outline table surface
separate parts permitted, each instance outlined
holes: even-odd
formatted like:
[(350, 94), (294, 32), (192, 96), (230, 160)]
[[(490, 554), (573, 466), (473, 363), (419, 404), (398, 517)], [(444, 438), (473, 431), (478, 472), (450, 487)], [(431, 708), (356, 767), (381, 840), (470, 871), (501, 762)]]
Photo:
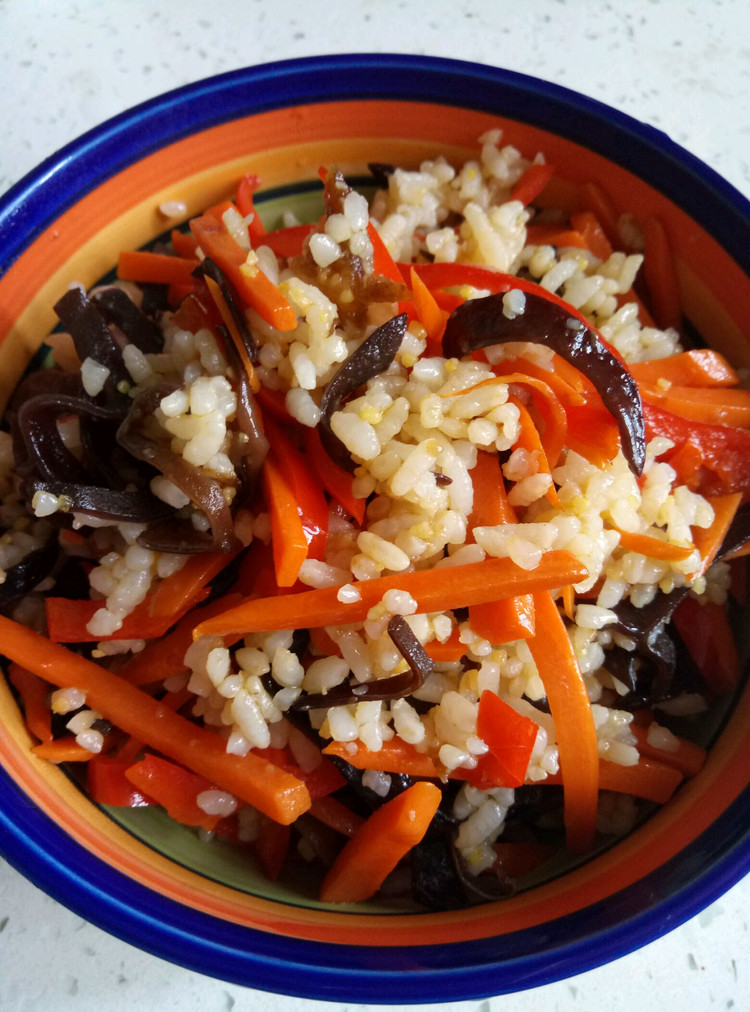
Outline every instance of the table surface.
[[(643, 2), (588, 4), (580, 0), (530, 0), (512, 5), (502, 0), (432, 0), (426, 7), (402, 0), (328, 0), (324, 3), (301, 0), (186, 0), (177, 5), (155, 5), (147, 0), (2, 0), (0, 7), (0, 72), (5, 100), (0, 111), (0, 193), (56, 149), (112, 115), (164, 91), (215, 73), (270, 60), (337, 52), (408, 52), (473, 60), (535, 75), (568, 86), (654, 125), (719, 171), (742, 192), (750, 194), (750, 5), (740, 0)], [(104, 1002), (110, 1012), (135, 1009), (267, 1010), (271, 1012), (365, 1012), (370, 1006), (309, 1001), (264, 994), (187, 971), (142, 952), (93, 927), (37, 890), (0, 859), (0, 1007), (4, 1010), (95, 1010)], [(564, 1009), (714, 1009), (750, 1009), (750, 959), (748, 955), (749, 878), (693, 919), (639, 951), (577, 977), (519, 994), (424, 1008), (493, 1012)]]

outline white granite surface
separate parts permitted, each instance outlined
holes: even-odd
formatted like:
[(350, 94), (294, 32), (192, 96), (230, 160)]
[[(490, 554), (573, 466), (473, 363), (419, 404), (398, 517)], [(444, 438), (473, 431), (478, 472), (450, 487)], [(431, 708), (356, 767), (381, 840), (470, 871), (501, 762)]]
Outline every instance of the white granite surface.
[[(276, 59), (335, 52), (399, 51), (470, 59), (536, 75), (576, 89), (657, 126), (714, 167), (746, 194), (750, 194), (750, 5), (744, 0), (585, 3), (581, 0), (427, 0), (423, 5), (411, 0), (195, 0), (157, 5), (146, 0), (0, 0), (0, 75), (3, 99), (0, 109), (0, 193), (57, 148), (113, 114), (168, 89), (224, 70)], [(245, 989), (178, 968), (135, 949), (94, 928), (39, 892), (0, 860), (0, 1008), (4, 1012), (156, 1010), (261, 1010), (267, 1012), (361, 1012), (374, 1006), (296, 1000)], [(545, 1010), (750, 1009), (749, 925), (750, 881), (746, 880), (693, 920), (636, 953), (572, 979), (517, 995), (424, 1008), (478, 1012)]]

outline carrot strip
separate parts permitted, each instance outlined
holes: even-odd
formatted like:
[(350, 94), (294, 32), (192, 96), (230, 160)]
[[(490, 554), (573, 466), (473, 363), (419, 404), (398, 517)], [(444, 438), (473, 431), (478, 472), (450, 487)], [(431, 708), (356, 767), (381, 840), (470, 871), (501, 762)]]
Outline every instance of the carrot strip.
[(477, 462), (471, 473), (473, 488), (473, 503), (468, 525), (467, 542), (474, 543), (473, 528), (479, 526), (493, 526), (499, 524), (516, 522), (517, 518), (514, 510), (508, 501), (500, 463), (497, 455), (480, 449), (477, 454)]
[(539, 163), (535, 162), (529, 166), (511, 190), (510, 199), (519, 201), (526, 206), (532, 202), (542, 192), (554, 173), (554, 165), (547, 163)]
[(633, 795), (656, 803), (663, 804), (670, 800), (674, 792), (684, 778), (682, 773), (673, 766), (648, 758), (641, 758), (636, 765), (624, 766), (604, 760), (600, 761), (599, 777), (600, 789)]
[(186, 259), (198, 259), (196, 252), (198, 245), (197, 240), (190, 234), (174, 229), (171, 233), (172, 246), (176, 255)]
[(466, 652), (467, 648), (460, 640), (460, 630), (455, 626), (450, 636), (443, 644), (437, 640), (433, 640), (425, 644), (424, 648), (430, 658), (437, 663), (446, 662), (448, 663), (460, 660)]
[(122, 280), (162, 284), (193, 284), (192, 272), (201, 262), (197, 259), (186, 259), (181, 257), (142, 251), (124, 251), (119, 254), (117, 276)]
[(569, 584), (562, 588), (561, 592), (564, 614), (571, 622), (574, 618), (575, 604), (575, 587)]
[(524, 357), (505, 357), (492, 365), (492, 371), (500, 377), (513, 373), (521, 373), (542, 381), (553, 390), (559, 401), (565, 406), (586, 404), (588, 397), (594, 394), (594, 387), (582, 373), (560, 356), (556, 355), (552, 359), (553, 365), (552, 369), (547, 369)]
[(581, 200), (584, 206), (593, 213), (602, 228), (606, 237), (614, 247), (621, 247), (619, 236), (617, 211), (608, 194), (597, 183), (589, 182), (581, 185)]
[(191, 556), (180, 570), (163, 579), (147, 599), (149, 613), (155, 617), (169, 617), (173, 623), (175, 614), (183, 614), (186, 607), (192, 607), (205, 587), (236, 558), (239, 552), (208, 552)]
[(401, 773), (417, 777), (435, 778), (440, 776), (440, 768), (429, 755), (417, 751), (415, 747), (397, 737), (383, 742), (381, 748), (376, 751), (370, 750), (359, 741), (349, 742), (341, 742), (333, 741), (323, 748), (323, 755), (336, 756), (346, 761), (356, 768), (362, 770), (376, 770), (389, 773)]
[(205, 275), (204, 280), (234, 345), (248, 379), (251, 391), (255, 394), (261, 386), (249, 355), (247, 347), (244, 342), (221, 289), (215, 280)]
[(260, 177), (255, 174), (248, 174), (243, 177), (238, 186), (236, 197), (237, 208), (245, 219), (252, 215), (247, 225), (250, 238), (254, 245), (265, 241), (266, 230), (254, 204), (254, 194), (259, 190), (261, 182)]
[(525, 385), (530, 387), (535, 404), (543, 417), (544, 427), (542, 442), (551, 468), (556, 465), (565, 444), (567, 425), (566, 411), (553, 390), (546, 382), (533, 376), (518, 372), (483, 380), (471, 387), (441, 395), (446, 399), (464, 395), (482, 387), (499, 383)]
[(357, 582), (360, 600), (343, 604), (338, 598), (338, 588), (330, 587), (249, 601), (214, 618), (200, 623), (194, 631), (194, 638), (204, 635), (235, 636), (257, 631), (343, 624), (364, 621), (370, 608), (381, 601), (384, 594), (391, 589), (407, 591), (417, 602), (417, 612), (443, 611), (579, 582), (588, 574), (585, 567), (568, 551), (550, 551), (543, 555), (538, 567), (532, 570), (524, 570), (509, 559), (488, 558), (480, 562), (458, 566), (396, 574)]
[(288, 824), (309, 808), (310, 796), (306, 786), (297, 778), (250, 753), (243, 757), (227, 754), (225, 742), (217, 735), (190, 722), (118, 676), (7, 618), (0, 615), (0, 637), (5, 655), (58, 687), (77, 687), (86, 693), (87, 704), (124, 732), (139, 738), (147, 745), (247, 802), (277, 821)]
[(675, 768), (688, 777), (696, 775), (702, 768), (706, 761), (707, 753), (705, 749), (695, 743), (676, 736), (678, 747), (674, 749), (659, 748), (650, 744), (648, 740), (648, 728), (641, 727), (633, 723), (629, 729), (636, 739), (638, 750), (642, 757), (656, 760), (664, 764)]
[(521, 449), (526, 451), (532, 463), (536, 463), (537, 467), (536, 473), (544, 474), (550, 477), (550, 483), (545, 493), (545, 497), (554, 507), (560, 507), (561, 505), (557, 491), (551, 478), (551, 470), (543, 444), (537, 428), (527, 408), (519, 398), (511, 395), (508, 400), (515, 405), (519, 412), (520, 432), (513, 449)]
[(694, 349), (663, 358), (629, 364), (629, 368), (633, 376), (639, 384), (657, 385), (661, 379), (675, 385), (690, 387), (730, 387), (739, 385), (740, 377), (724, 357), (718, 352), (711, 349)]
[(690, 556), (695, 551), (695, 546), (682, 546), (648, 535), (624, 531), (616, 528), (620, 536), (619, 547), (626, 551), (641, 554), (649, 558), (665, 561), (682, 561)]
[[(119, 671), (119, 677), (123, 678), (135, 686), (142, 686), (177, 675), (187, 670), (184, 660), (185, 654), (192, 643), (192, 632), (198, 615), (206, 619), (227, 609), (225, 597), (205, 605), (199, 612), (192, 611), (185, 615), (169, 633), (147, 644), (143, 650), (131, 657)], [(236, 593), (234, 602), (239, 603), (242, 597)]]
[(53, 740), (51, 725), (51, 712), (49, 704), (49, 688), (47, 684), (26, 668), (13, 662), (8, 669), (8, 676), (11, 682), (19, 693), (23, 702), (25, 722), (29, 730), (40, 742), (49, 743)]
[(386, 877), (398, 863), (423, 837), (439, 806), (442, 796), (440, 789), (432, 783), (422, 781), (414, 784), (378, 809), (359, 827), (340, 853), (325, 878), (320, 891), (320, 901), (332, 903), (358, 902), (370, 898), (380, 887)]
[(566, 446), (599, 468), (606, 466), (615, 458), (620, 448), (620, 438), (614, 418), (604, 407), (595, 403), (591, 403), (580, 407), (572, 406), (566, 408), (567, 429), (566, 434)]
[(281, 587), (290, 587), (296, 582), (302, 564), (308, 556), (308, 543), (303, 525), (290, 484), (277, 461), (269, 454), (264, 461), (262, 473), (262, 486), (271, 521), (273, 557), (277, 583)]
[(279, 331), (291, 331), (297, 327), (296, 313), (277, 287), (273, 284), (259, 267), (250, 267), (247, 262), (247, 254), (219, 222), (209, 216), (205, 215), (191, 220), (190, 227), (204, 254), (210, 257), (223, 269), (234, 285), (242, 299), (268, 323)]
[(694, 544), (701, 557), (701, 564), (698, 570), (688, 578), (692, 581), (704, 575), (713, 562), (723, 542), (742, 500), (742, 493), (738, 492), (727, 495), (707, 497), (714, 510), (714, 520), (708, 528), (691, 527)]
[(612, 246), (605, 232), (593, 211), (583, 211), (570, 216), (571, 227), (582, 234), (585, 246), (598, 260), (607, 261), (612, 254)]
[(54, 642), (66, 643), (93, 642), (117, 639), (153, 639), (161, 636), (194, 605), (205, 599), (210, 590), (205, 588), (195, 594), (192, 601), (180, 611), (170, 615), (152, 615), (150, 611), (150, 600), (149, 595), (125, 618), (119, 630), (107, 636), (91, 634), (86, 627), (95, 613), (106, 604), (103, 600), (92, 601), (52, 597), (44, 598), (49, 638)]
[(54, 763), (77, 762), (88, 761), (95, 757), (95, 754), (79, 745), (71, 735), (62, 738), (42, 743), (32, 747), (31, 752), (37, 757)]
[(416, 271), (412, 270), (410, 279), (413, 297), (418, 319), (425, 329), (428, 341), (427, 354), (440, 354), (442, 337), (449, 314), (439, 307), (428, 287), (420, 278)]
[(276, 256), (290, 259), (302, 253), (305, 239), (314, 232), (314, 226), (302, 224), (281, 228), (264, 234), (260, 243), (270, 248)]
[(643, 268), (645, 281), (649, 290), (651, 308), (658, 326), (664, 329), (669, 327), (680, 328), (682, 321), (681, 299), (672, 251), (663, 223), (657, 218), (651, 216), (643, 224), (644, 254)]
[(583, 852), (591, 847), (595, 834), (599, 779), (598, 745), (589, 696), (564, 624), (550, 593), (541, 592), (534, 595), (537, 619), (535, 636), (529, 640), (529, 647), (544, 685), (551, 713), (557, 732), (560, 766), (564, 787), (564, 816), (568, 846), (572, 851)]

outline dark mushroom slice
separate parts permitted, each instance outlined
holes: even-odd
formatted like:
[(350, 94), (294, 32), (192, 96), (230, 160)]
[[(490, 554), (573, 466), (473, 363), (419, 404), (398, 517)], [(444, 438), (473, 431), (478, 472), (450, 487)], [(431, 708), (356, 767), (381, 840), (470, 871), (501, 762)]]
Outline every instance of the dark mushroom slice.
[(594, 331), (560, 305), (532, 292), (525, 291), (525, 310), (511, 317), (504, 314), (504, 293), (499, 293), (467, 301), (455, 309), (447, 322), (443, 340), (443, 349), (446, 357), (460, 357), (490, 345), (525, 341), (546, 345), (587, 376), (595, 386), (605, 406), (617, 423), (624, 456), (635, 475), (641, 475), (645, 461), (646, 438), (641, 398), (636, 382), (625, 366), (598, 338)]
[(405, 313), (394, 317), (376, 329), (343, 364), (328, 384), (321, 399), (321, 418), (319, 425), (321, 441), (333, 461), (352, 474), (356, 465), (344, 443), (333, 433), (330, 422), (332, 414), (337, 411), (344, 399), (370, 379), (382, 374), (393, 362), (406, 333), (408, 317)]
[(130, 382), (130, 376), (125, 367), (122, 357), (121, 350), (108, 326), (104, 316), (97, 307), (79, 287), (73, 287), (54, 306), (55, 311), (64, 326), (72, 336), (77, 353), (81, 361), (91, 358), (111, 371), (106, 385), (116, 387), (119, 382)]
[(52, 536), (41, 547), (30, 552), (14, 566), (9, 568), (0, 587), (0, 613), (6, 614), (18, 601), (29, 593), (52, 573), (59, 556), (59, 549), (56, 537)]
[[(232, 513), (221, 483), (212, 478), (171, 450), (167, 435), (149, 431), (149, 424), (153, 424), (153, 415), (162, 399), (177, 388), (174, 383), (165, 383), (144, 391), (135, 398), (130, 412), (118, 430), (117, 441), (133, 456), (151, 465), (178, 487), (207, 518), (212, 530), (212, 538), (188, 537), (185, 528), (175, 529), (175, 544), (192, 545), (186, 548), (160, 548), (166, 551), (190, 551), (195, 552), (212, 550), (233, 551), (241, 546), (234, 533)], [(152, 545), (148, 531), (139, 540), (146, 548)], [(161, 529), (162, 538), (169, 532)]]
[(28, 481), (24, 486), (24, 492), (29, 499), (33, 499), (35, 493), (41, 491), (48, 492), (59, 497), (63, 495), (68, 502), (67, 511), (85, 514), (103, 520), (119, 523), (149, 524), (173, 516), (175, 510), (148, 492), (115, 490), (97, 486), (53, 481), (42, 481), (37, 479)]
[(115, 324), (136, 347), (145, 354), (158, 353), (163, 350), (164, 336), (158, 325), (135, 304), (126, 291), (116, 286), (109, 286), (92, 294), (91, 299), (109, 323)]

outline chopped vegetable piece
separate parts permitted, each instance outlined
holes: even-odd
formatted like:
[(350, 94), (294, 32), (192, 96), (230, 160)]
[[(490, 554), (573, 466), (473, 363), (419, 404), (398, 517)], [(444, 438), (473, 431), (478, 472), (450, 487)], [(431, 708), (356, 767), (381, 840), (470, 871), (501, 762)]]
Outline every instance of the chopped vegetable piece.
[(597, 737), (588, 693), (564, 623), (551, 596), (547, 591), (534, 594), (536, 613), (536, 633), (529, 641), (529, 647), (542, 679), (557, 733), (560, 763), (565, 793), (564, 814), (568, 847), (575, 852), (584, 852), (592, 846), (595, 834), (599, 778)]
[(538, 731), (538, 726), (530, 718), (522, 716), (493, 692), (485, 689), (480, 698), (477, 721), (477, 734), (486, 743), (506, 787), (517, 787), (524, 783), (527, 769)]
[(360, 600), (342, 603), (336, 587), (307, 591), (287, 596), (252, 600), (198, 625), (194, 631), (195, 638), (205, 635), (235, 636), (255, 631), (304, 627), (312, 625), (325, 626), (364, 621), (370, 608), (381, 601), (384, 594), (391, 589), (408, 591), (417, 602), (419, 611), (431, 612), (466, 606), (581, 581), (587, 574), (584, 566), (567, 551), (552, 551), (544, 554), (536, 570), (524, 570), (508, 559), (488, 558), (481, 562), (435, 570), (417, 571), (357, 582)]
[(219, 819), (219, 815), (210, 815), (203, 811), (197, 803), (198, 795), (204, 791), (215, 789), (214, 785), (206, 779), (156, 755), (148, 754), (143, 759), (129, 767), (125, 772), (125, 776), (142, 794), (150, 797), (164, 808), (171, 817), (182, 824), (200, 827), (209, 832), (214, 829)]
[(433, 784), (419, 781), (378, 809), (358, 828), (339, 855), (323, 882), (319, 898), (325, 903), (350, 903), (363, 901), (375, 894), (387, 876), (404, 856), (422, 839), (439, 806), (442, 796), (440, 790)]
[(125, 772), (133, 766), (133, 758), (122, 758), (119, 754), (115, 757), (97, 755), (88, 763), (86, 786), (89, 794), (94, 802), (108, 806), (133, 808), (150, 806), (155, 802), (134, 785)]
[(74, 687), (85, 691), (88, 705), (125, 732), (138, 737), (146, 744), (209, 780), (282, 823), (288, 824), (309, 807), (310, 799), (306, 786), (297, 778), (250, 754), (243, 757), (227, 754), (223, 740), (213, 733), (189, 722), (121, 678), (12, 621), (0, 615), (0, 634), (5, 655), (19, 663), (23, 659), (32, 671), (58, 687)]

